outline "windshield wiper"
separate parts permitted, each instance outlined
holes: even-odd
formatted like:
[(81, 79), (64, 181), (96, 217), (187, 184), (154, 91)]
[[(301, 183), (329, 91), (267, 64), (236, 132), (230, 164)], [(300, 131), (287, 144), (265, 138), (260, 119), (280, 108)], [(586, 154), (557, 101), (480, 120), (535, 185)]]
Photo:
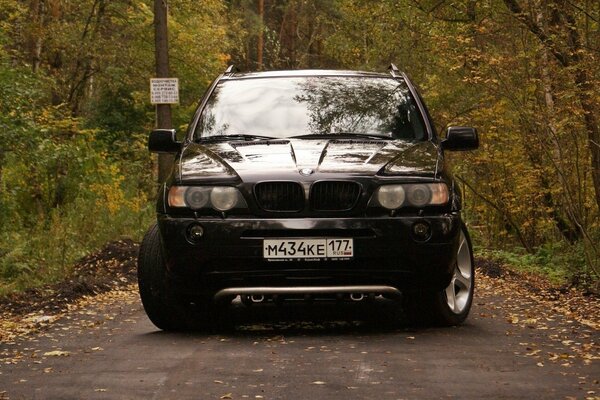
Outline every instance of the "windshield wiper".
[(312, 139), (310, 138), (319, 139), (324, 139), (334, 138), (332, 139), (341, 138), (345, 139), (352, 138), (366, 138), (383, 140), (393, 140), (393, 138), (389, 136), (384, 135), (370, 134), (359, 133), (345, 132), (338, 132), (340, 133), (316, 134), (309, 134), (293, 136), (289, 138), (295, 138)]
[(241, 140), (250, 141), (254, 140), (267, 139), (265, 140), (274, 139), (278, 139), (273, 137), (256, 135), (242, 134), (232, 134), (230, 135), (219, 135), (204, 137), (196, 138), (194, 142), (203, 142), (218, 141)]

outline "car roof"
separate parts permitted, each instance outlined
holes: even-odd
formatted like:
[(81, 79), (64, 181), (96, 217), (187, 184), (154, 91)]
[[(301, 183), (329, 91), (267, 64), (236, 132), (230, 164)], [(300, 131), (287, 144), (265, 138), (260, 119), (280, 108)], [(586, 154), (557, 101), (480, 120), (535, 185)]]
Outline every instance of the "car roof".
[(316, 77), (329, 76), (352, 77), (365, 77), (388, 78), (394, 78), (393, 74), (387, 73), (370, 72), (364, 71), (340, 70), (310, 69), (304, 69), (302, 70), (284, 70), (255, 72), (235, 72), (225, 73), (221, 79), (226, 80), (261, 78), (286, 77)]

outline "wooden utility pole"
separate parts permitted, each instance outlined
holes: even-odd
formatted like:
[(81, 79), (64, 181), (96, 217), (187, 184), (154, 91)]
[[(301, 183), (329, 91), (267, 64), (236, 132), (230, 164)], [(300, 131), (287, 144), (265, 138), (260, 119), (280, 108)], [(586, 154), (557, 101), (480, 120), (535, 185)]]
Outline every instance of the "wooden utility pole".
[(258, 0), (258, 11), (260, 23), (257, 42), (257, 66), (258, 70), (263, 70), (263, 58), (264, 38), (263, 34), (264, 28), (264, 0)]
[[(168, 8), (167, 0), (154, 0), (154, 17), (155, 39), (155, 52), (156, 74), (156, 78), (168, 78), (170, 74), (169, 67), (168, 40), (167, 22)], [(171, 108), (170, 104), (156, 104), (156, 127), (160, 129), (171, 129), (172, 125)], [(161, 183), (165, 181), (169, 174), (174, 160), (174, 156), (170, 154), (158, 154), (158, 182)]]

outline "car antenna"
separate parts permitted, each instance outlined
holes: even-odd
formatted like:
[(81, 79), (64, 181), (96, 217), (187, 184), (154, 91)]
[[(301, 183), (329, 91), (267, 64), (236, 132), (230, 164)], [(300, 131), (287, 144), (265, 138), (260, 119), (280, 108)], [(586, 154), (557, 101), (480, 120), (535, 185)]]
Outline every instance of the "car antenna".
[(225, 74), (232, 74), (238, 72), (240, 72), (238, 68), (234, 65), (232, 64), (228, 66), (224, 73)]
[(397, 67), (394, 63), (391, 63), (388, 69), (393, 77), (400, 77), (400, 75), (399, 71)]

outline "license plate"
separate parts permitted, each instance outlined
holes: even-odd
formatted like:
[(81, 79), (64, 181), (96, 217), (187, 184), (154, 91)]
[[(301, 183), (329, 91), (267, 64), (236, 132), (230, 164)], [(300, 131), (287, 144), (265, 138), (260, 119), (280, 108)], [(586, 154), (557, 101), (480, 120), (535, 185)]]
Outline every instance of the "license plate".
[(348, 259), (353, 257), (353, 238), (300, 238), (298, 239), (264, 239), (263, 246), (263, 258), (270, 260), (277, 260), (281, 261), (288, 260), (297, 260), (301, 259), (310, 260), (335, 259)]

